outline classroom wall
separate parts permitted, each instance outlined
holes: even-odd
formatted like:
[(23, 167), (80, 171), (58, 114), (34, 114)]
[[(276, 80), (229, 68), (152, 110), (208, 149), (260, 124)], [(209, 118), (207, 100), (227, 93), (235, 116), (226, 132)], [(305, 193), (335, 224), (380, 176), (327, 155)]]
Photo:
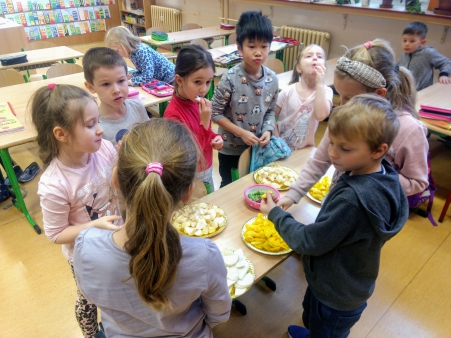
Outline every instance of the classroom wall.
[[(342, 14), (303, 10), (298, 9), (272, 6), (272, 12), (270, 6), (236, 2), (230, 0), (229, 18), (238, 19), (241, 13), (248, 10), (260, 10), (270, 17), (274, 26), (288, 25), (316, 30), (326, 31), (331, 34), (331, 44), (328, 58), (336, 57), (343, 54), (345, 50), (342, 45), (350, 47), (376, 38), (382, 38), (391, 42), (393, 48), (398, 56), (402, 52), (401, 45), (402, 32), (408, 21), (384, 19), (352, 15), (348, 15), (346, 28), (343, 28), (344, 21)], [(195, 22), (204, 27), (218, 25), (220, 21), (218, 18), (221, 14), (221, 0), (157, 0), (156, 5), (182, 9), (182, 23)], [(427, 44), (437, 49), (439, 53), (451, 58), (451, 29), (448, 33), (444, 43), (440, 45), (440, 40), (444, 27), (428, 24)]]

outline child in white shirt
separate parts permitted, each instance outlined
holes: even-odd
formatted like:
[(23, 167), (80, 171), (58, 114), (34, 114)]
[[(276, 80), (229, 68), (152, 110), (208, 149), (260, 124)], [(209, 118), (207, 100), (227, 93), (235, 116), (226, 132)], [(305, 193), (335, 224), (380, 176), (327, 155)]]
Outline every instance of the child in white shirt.
[(276, 106), (275, 113), (278, 119), (275, 135), (281, 137), (288, 145), (293, 150), (300, 149), (305, 147), (314, 145), (314, 135), (318, 126), (318, 122), (323, 120), (328, 117), (332, 106), (333, 91), (324, 84), (324, 80), (326, 71), (325, 64), (325, 51), (319, 46), (314, 44), (310, 44), (301, 51), (297, 57), (296, 64), (290, 84), (290, 86), (285, 89), (279, 94)]

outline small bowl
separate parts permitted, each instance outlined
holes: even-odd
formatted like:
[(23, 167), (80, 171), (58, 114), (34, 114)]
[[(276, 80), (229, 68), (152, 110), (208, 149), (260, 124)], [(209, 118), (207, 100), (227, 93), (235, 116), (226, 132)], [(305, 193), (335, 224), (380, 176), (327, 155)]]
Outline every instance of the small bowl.
[(248, 187), (244, 190), (244, 195), (245, 199), (252, 208), (259, 210), (260, 208), (260, 203), (258, 202), (252, 201), (248, 196), (249, 193), (252, 193), (257, 191), (261, 191), (265, 192), (268, 191), (272, 191), (273, 195), (277, 196), (277, 199), (280, 199), (280, 195), (279, 191), (275, 188), (269, 185), (263, 184), (255, 184)]

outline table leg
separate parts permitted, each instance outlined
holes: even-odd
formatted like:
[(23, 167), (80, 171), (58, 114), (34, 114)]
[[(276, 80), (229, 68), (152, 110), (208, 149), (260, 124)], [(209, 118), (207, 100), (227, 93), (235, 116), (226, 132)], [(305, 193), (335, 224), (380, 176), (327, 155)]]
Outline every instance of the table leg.
[(165, 109), (167, 108), (168, 104), (168, 102), (163, 102), (159, 104), (159, 109), (160, 117), (163, 117), (164, 115)]
[(12, 161), (7, 148), (3, 149), (0, 149), (0, 157), (2, 161), (5, 170), (13, 189), (13, 191), (16, 197), (13, 201), (13, 204), (24, 214), (28, 221), (32, 226), (37, 233), (37, 234), (41, 234), (41, 230), (39, 226), (35, 222), (30, 215), (26, 207), (26, 205), (22, 195), (18, 181), (13, 168)]
[(211, 83), (209, 90), (206, 95), (206, 98), (211, 101), (214, 93), (214, 79)]
[(282, 49), (276, 52), (276, 59), (278, 59), (283, 62), (284, 50)]

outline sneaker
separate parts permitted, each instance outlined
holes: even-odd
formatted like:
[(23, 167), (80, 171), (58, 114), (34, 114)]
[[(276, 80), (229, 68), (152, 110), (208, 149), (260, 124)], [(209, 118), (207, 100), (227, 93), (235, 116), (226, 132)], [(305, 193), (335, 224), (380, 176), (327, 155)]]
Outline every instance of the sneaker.
[(288, 328), (288, 334), (290, 338), (307, 338), (309, 335), (309, 330), (303, 327), (295, 325), (290, 325)]

